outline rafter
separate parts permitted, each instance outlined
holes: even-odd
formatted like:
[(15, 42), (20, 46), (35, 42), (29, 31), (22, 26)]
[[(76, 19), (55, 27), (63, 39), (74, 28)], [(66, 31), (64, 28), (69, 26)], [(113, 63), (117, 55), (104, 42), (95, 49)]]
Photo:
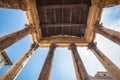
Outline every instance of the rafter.
[(85, 8), (87, 6), (84, 4), (69, 4), (65, 5), (50, 5), (42, 6), (38, 6), (42, 9), (52, 9), (55, 8), (53, 9), (64, 8)]
[(73, 27), (71, 26), (75, 27), (79, 27), (81, 26), (85, 27), (87, 25), (83, 24), (75, 24), (70, 23), (66, 24), (45, 24), (41, 26), (46, 27), (61, 27), (59, 26), (68, 27)]

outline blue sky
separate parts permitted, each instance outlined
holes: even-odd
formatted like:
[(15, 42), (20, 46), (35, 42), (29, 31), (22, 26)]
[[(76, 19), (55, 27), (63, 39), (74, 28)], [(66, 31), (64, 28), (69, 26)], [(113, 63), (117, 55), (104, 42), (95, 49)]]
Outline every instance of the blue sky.
[[(74, 68), (72, 59), (71, 52), (66, 48), (57, 48), (55, 52), (54, 62), (51, 76), (51, 80), (76, 80)], [(3, 9), (1, 7), (0, 12), (0, 36), (2, 36), (4, 35), (18, 30), (24, 28), (24, 26), (27, 22), (25, 12), (19, 10)], [(48, 52), (48, 48), (40, 48), (36, 50), (34, 54), (24, 68), (17, 78), (16, 80), (37, 80), (43, 65)], [(95, 40), (97, 43), (97, 45), (102, 52), (110, 59), (120, 68), (120, 53), (119, 55), (120, 50), (120, 46), (119, 46), (107, 39), (100, 35), (97, 35), (96, 39)], [(103, 67), (90, 50), (89, 50), (85, 47), (80, 48), (79, 46), (78, 50), (84, 64), (86, 68), (88, 73), (93, 76), (98, 71), (105, 71), (104, 67)], [(103, 13), (101, 21), (105, 27), (116, 30), (116, 31), (120, 31), (120, 6), (114, 6), (116, 7), (106, 8), (104, 9), (104, 13)], [(6, 51), (9, 57), (14, 64), (29, 48), (32, 41), (31, 37), (29, 34), (28, 36), (16, 43), (10, 47), (6, 49)], [(0, 70), (0, 76), (1, 76), (12, 66), (6, 66), (1, 69)]]

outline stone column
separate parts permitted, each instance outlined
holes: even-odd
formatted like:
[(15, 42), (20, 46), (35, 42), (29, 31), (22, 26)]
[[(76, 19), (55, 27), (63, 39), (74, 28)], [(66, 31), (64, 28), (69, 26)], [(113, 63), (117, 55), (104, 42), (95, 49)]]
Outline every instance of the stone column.
[(97, 33), (102, 35), (112, 41), (118, 44), (119, 46), (120, 44), (120, 32), (119, 32), (105, 28), (101, 26), (99, 27), (97, 27), (96, 30)]
[(35, 51), (38, 47), (38, 45), (36, 44), (32, 44), (30, 48), (18, 61), (5, 73), (0, 79), (1, 80), (15, 80), (18, 75), (22, 70), (31, 57), (33, 55), (33, 51)]
[(108, 58), (98, 49), (94, 43), (90, 43), (89, 42), (88, 47), (94, 54), (105, 68), (112, 76), (114, 80), (120, 80), (120, 69)]
[(0, 37), (0, 52), (7, 48), (8, 47), (12, 45), (26, 36), (31, 33), (32, 27), (31, 25), (26, 25), (27, 27), (21, 30), (8, 34), (4, 36)]
[(72, 45), (71, 43), (69, 48), (72, 52), (73, 61), (75, 69), (76, 75), (77, 80), (90, 80), (87, 73), (82, 61), (77, 50), (76, 45), (72, 43)]
[(46, 59), (42, 69), (39, 77), (38, 80), (50, 80), (51, 70), (52, 70), (52, 66), (54, 55), (54, 53), (56, 46), (55, 44), (51, 44), (50, 46), (50, 50), (49, 51)]

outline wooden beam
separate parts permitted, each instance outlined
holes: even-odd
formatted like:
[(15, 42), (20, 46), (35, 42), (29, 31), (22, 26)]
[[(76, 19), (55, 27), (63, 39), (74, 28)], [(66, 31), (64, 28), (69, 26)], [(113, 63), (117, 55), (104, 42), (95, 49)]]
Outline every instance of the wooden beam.
[(73, 15), (72, 11), (73, 11), (71, 7), (70, 12), (70, 21), (68, 22), (72, 22), (72, 13)]
[(42, 27), (61, 27), (59, 26), (68, 27), (72, 27), (70, 26), (77, 27), (81, 27), (79, 26), (85, 27), (87, 25), (83, 24), (74, 24), (70, 23), (64, 24), (65, 23), (61, 24), (43, 24)]
[(44, 9), (52, 9), (55, 8), (53, 9), (64, 8), (71, 8), (69, 9), (74, 8), (83, 8), (87, 6), (86, 4), (69, 4), (65, 5), (49, 5), (43, 6), (39, 6), (39, 8)]
[(56, 36), (52, 37), (48, 37), (42, 38), (39, 42), (39, 46), (42, 47), (49, 47), (51, 43), (55, 43), (58, 47), (69, 47), (70, 43), (75, 43), (77, 47), (78, 46), (87, 46), (88, 43), (87, 43), (83, 37), (69, 36)]

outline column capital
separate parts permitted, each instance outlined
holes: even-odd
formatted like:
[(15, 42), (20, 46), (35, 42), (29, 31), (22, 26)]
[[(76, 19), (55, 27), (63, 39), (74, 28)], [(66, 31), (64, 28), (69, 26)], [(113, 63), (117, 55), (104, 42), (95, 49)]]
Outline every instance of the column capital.
[(32, 28), (32, 24), (25, 24), (25, 27), (28, 28)]
[(69, 50), (71, 50), (77, 47), (76, 46), (74, 43), (71, 43), (69, 47)]
[(31, 43), (31, 48), (34, 48), (35, 51), (39, 46), (37, 43), (33, 43), (32, 45)]
[(50, 48), (56, 48), (58, 46), (54, 43), (53, 42), (50, 46)]
[(25, 27), (29, 29), (30, 33), (36, 32), (36, 30), (34, 26), (32, 25), (34, 24), (25, 24)]
[(96, 43), (92, 42), (91, 42), (89, 43), (88, 44), (88, 48), (90, 49), (96, 47)]
[(103, 26), (103, 23), (100, 23), (100, 21), (97, 21), (95, 24), (95, 32), (99, 31)]

